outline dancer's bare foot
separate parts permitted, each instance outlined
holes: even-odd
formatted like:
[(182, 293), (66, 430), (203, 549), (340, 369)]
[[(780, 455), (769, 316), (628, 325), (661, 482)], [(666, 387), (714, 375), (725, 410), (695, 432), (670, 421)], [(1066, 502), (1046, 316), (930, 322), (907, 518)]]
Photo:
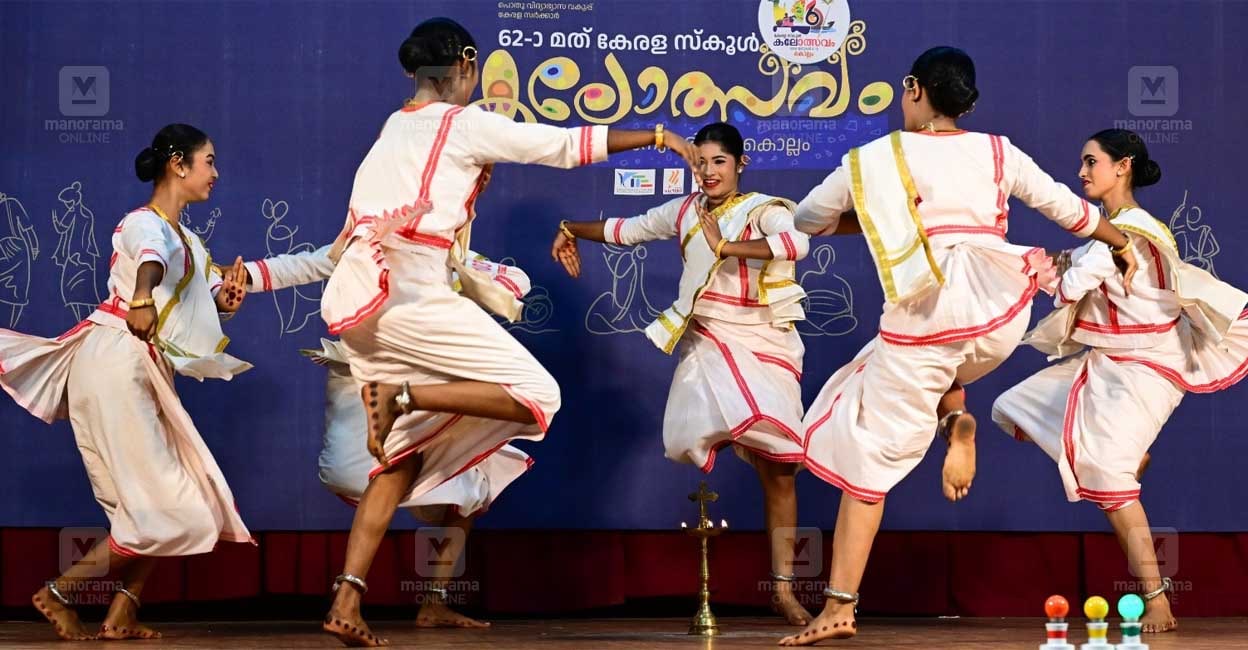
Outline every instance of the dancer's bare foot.
[(130, 598), (118, 592), (114, 598), (107, 615), (99, 630), (98, 638), (104, 640), (149, 639), (160, 639), (162, 634), (137, 622), (137, 607)]
[(773, 583), (773, 594), (771, 600), (771, 606), (772, 610), (783, 617), (789, 625), (806, 625), (811, 621), (812, 617), (805, 607), (799, 602), (792, 590), (792, 582), (776, 580)]
[(846, 603), (829, 600), (820, 615), (810, 622), (802, 632), (782, 638), (778, 644), (782, 646), (803, 646), (812, 645), (822, 640), (835, 639), (847, 639), (852, 637), (857, 633), (854, 611), (855, 603)]
[(1151, 454), (1146, 452), (1139, 465), (1135, 477), (1137, 482), (1141, 481), (1142, 477), (1149, 467), (1151, 463)]
[(976, 471), (976, 455), (975, 444), (976, 420), (969, 412), (952, 416), (952, 421), (948, 423), (948, 449), (942, 472), (942, 489), (945, 497), (953, 503), (967, 497)]
[(361, 396), (369, 424), (367, 444), (369, 453), (384, 466), (389, 465), (385, 455), (384, 444), (398, 416), (402, 414), (400, 407), (395, 403), (395, 398), (403, 391), (400, 386), (370, 382), (361, 389)]
[(455, 628), (490, 628), (490, 623), (473, 619), (456, 612), (442, 602), (427, 601), (422, 604), (416, 620), (416, 626), (426, 628), (448, 627)]
[(374, 635), (360, 616), (337, 615), (332, 609), (324, 620), (322, 627), (323, 631), (336, 637), (347, 647), (374, 647), (389, 646), (389, 641)]
[(53, 626), (58, 637), (63, 640), (70, 641), (78, 641), (95, 640), (95, 635), (88, 632), (73, 609), (64, 605), (53, 596), (49, 588), (45, 586), (33, 595), (31, 601), (38, 610)]
[(1142, 631), (1146, 633), (1160, 633), (1174, 631), (1178, 626), (1178, 622), (1172, 614), (1168, 598), (1164, 593), (1159, 596), (1145, 602), (1145, 613), (1140, 619)]

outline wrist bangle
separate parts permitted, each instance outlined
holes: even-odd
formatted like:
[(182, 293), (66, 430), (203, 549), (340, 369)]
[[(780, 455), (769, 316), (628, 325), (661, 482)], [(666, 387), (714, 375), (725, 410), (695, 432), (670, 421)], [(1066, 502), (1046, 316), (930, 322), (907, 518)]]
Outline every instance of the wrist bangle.
[(666, 148), (664, 142), (664, 124), (656, 124), (655, 129), (655, 149), (660, 152), (665, 152)]
[(1121, 248), (1117, 248), (1111, 247), (1111, 252), (1114, 257), (1119, 257), (1126, 253), (1131, 246), (1131, 240), (1130, 236), (1124, 234), (1126, 241)]
[(155, 303), (154, 299), (150, 298), (134, 300), (128, 303), (130, 310), (147, 307), (154, 307)]
[(717, 259), (722, 257), (722, 251), (723, 249), (729, 241), (725, 238), (720, 241), (716, 246), (714, 250), (714, 254)]
[(575, 240), (576, 236), (572, 233), (568, 227), (568, 220), (562, 220), (559, 224), (559, 229), (568, 239)]

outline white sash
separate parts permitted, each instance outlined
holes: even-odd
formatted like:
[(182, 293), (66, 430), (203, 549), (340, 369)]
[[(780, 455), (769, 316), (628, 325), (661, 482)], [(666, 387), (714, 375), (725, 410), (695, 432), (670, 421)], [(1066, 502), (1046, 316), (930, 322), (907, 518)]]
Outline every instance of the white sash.
[(899, 131), (895, 131), (887, 138), (880, 138), (850, 151), (842, 161), (850, 173), (853, 201), (859, 222), (867, 239), (887, 301), (891, 303), (899, 303), (928, 289), (943, 284), (944, 278), (932, 255), (931, 248), (917, 210), (917, 192), (904, 158)]

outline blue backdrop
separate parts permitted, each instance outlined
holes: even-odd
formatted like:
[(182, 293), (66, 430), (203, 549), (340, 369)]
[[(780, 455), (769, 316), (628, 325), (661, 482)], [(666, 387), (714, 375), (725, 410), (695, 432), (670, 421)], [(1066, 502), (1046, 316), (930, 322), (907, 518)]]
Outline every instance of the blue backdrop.
[[(915, 55), (935, 44), (955, 44), (976, 57), (982, 99), (966, 127), (1005, 134), (1058, 178), (1077, 186), (1078, 153), (1087, 134), (1118, 124), (1141, 132), (1164, 170), (1162, 182), (1138, 197), (1154, 215), (1172, 226), (1186, 257), (1243, 288), (1248, 274), (1220, 253), (1248, 240), (1235, 187), (1243, 173), (1247, 54), (1239, 32), (1248, 21), (1248, 3), (1106, 2), (850, 1), (851, 21), (825, 30), (841, 49), (833, 58), (798, 67), (759, 51), (759, 15), (787, 9), (769, 2), (519, 2), (423, 0), (419, 2), (0, 3), (0, 73), (8, 90), (0, 115), (0, 326), (51, 336), (69, 329), (104, 293), (112, 227), (126, 211), (145, 202), (151, 189), (134, 179), (132, 159), (162, 125), (180, 120), (204, 128), (215, 142), (222, 177), (209, 203), (192, 205), (182, 219), (204, 237), (218, 259), (281, 253), (327, 242), (341, 226), (355, 169), (386, 118), (412, 92), (395, 53), (412, 26), (431, 15), (451, 15), (473, 31), (481, 49), (484, 107), (523, 119), (573, 126), (592, 122), (646, 127), (660, 120), (683, 134), (718, 118), (740, 124), (755, 162), (744, 178), (745, 188), (799, 199), (828, 173), (846, 149), (901, 125), (894, 94)], [(520, 263), (534, 279), (528, 322), (512, 329), (564, 386), (564, 406), (544, 443), (525, 446), (538, 461), (481, 522), (486, 527), (664, 529), (693, 516), (687, 495), (700, 473), (663, 458), (659, 427), (673, 363), (637, 332), (674, 295), (679, 259), (671, 241), (623, 251), (587, 245), (584, 277), (572, 282), (547, 256), (558, 219), (629, 215), (661, 202), (676, 160), (644, 151), (574, 172), (501, 165), (480, 204), (475, 249)], [(250, 297), (242, 313), (226, 325), (234, 353), (257, 366), (231, 383), (180, 381), (180, 390), (254, 529), (346, 528), (352, 511), (321, 488), (315, 473), (323, 420), (324, 371), (298, 356), (325, 332), (317, 311), (320, 286)], [(1104, 519), (1091, 504), (1066, 505), (1054, 465), (1034, 446), (1020, 445), (990, 426), (987, 413), (994, 396), (1044, 364), (1029, 348), (969, 391), (981, 424), (979, 473), (969, 501), (950, 506), (939, 495), (940, 444), (890, 498), (884, 526), (894, 529), (1029, 530), (1103, 529)], [(1241, 387), (1214, 396), (1190, 396), (1160, 436), (1143, 495), (1154, 525), (1190, 530), (1248, 530), (1247, 486), (1237, 480), (1248, 443), (1233, 407), (1246, 397)], [(0, 526), (51, 526), (102, 523), (67, 424), (43, 425), (6, 398), (0, 401)], [(858, 238), (819, 239), (798, 272), (811, 297), (804, 385), (806, 399), (875, 332), (882, 299), (865, 246)], [(722, 496), (713, 513), (741, 527), (761, 527), (761, 493), (749, 467), (725, 456), (709, 479)], [(840, 493), (805, 474), (799, 482), (802, 524), (832, 527)], [(1056, 227), (1014, 201), (1010, 239), (1052, 247), (1075, 243)], [(844, 8), (844, 0), (811, 2), (829, 16)]]

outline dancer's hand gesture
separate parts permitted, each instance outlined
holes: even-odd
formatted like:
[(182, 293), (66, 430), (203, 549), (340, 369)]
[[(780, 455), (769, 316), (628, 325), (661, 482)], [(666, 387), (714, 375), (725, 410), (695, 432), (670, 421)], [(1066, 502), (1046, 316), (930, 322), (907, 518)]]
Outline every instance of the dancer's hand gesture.
[(709, 247), (714, 251), (719, 245), (723, 238), (717, 219), (708, 211), (704, 207), (699, 201), (695, 200), (694, 203), (703, 234)]
[(1125, 294), (1129, 296), (1131, 293), (1131, 286), (1133, 278), (1138, 269), (1138, 262), (1136, 257), (1132, 248), (1128, 247), (1124, 252), (1113, 257), (1115, 264), (1123, 274), (1123, 285)]
[(156, 333), (158, 320), (158, 311), (156, 305), (152, 304), (144, 307), (130, 308), (126, 317), (127, 327), (132, 334), (144, 342), (150, 341)]
[(557, 233), (551, 249), (552, 259), (561, 263), (571, 278), (578, 278), (580, 273), (580, 257), (576, 238), (570, 237), (560, 229)]
[(693, 144), (677, 133), (669, 131), (664, 134), (664, 146), (684, 159), (689, 166), (692, 175), (696, 184), (700, 176), (699, 157), (696, 149)]
[(216, 296), (216, 303), (219, 313), (233, 313), (239, 309), (245, 297), (248, 284), (249, 276), (241, 257), (238, 257), (231, 268), (217, 267), (223, 278), (223, 283)]

